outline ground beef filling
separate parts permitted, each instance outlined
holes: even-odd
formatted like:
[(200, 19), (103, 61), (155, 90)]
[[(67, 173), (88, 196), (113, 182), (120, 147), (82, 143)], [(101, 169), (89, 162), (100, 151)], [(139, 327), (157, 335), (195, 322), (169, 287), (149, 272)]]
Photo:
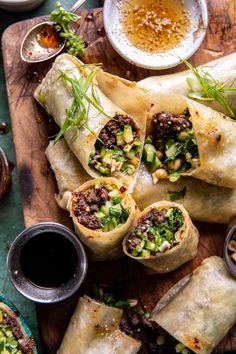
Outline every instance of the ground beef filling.
[(142, 145), (138, 135), (138, 128), (132, 118), (126, 115), (116, 114), (115, 117), (108, 122), (101, 131), (95, 144), (94, 149), (90, 154), (89, 165), (94, 168), (103, 175), (110, 175), (119, 172), (130, 175), (134, 173), (139, 161), (142, 149)]
[(137, 226), (133, 232), (129, 236), (126, 243), (127, 249), (130, 254), (135, 257), (148, 257), (152, 255), (155, 255), (159, 252), (163, 253), (172, 247), (177, 243), (175, 236), (176, 233), (183, 224), (183, 216), (181, 210), (175, 207), (168, 209), (164, 208), (160, 210), (153, 209), (144, 215), (140, 218)]
[(97, 186), (90, 188), (83, 192), (72, 192), (72, 207), (73, 213), (77, 218), (78, 222), (91, 230), (102, 229), (102, 231), (106, 232), (110, 231), (126, 221), (129, 215), (128, 211), (122, 206), (123, 194), (126, 190), (123, 186), (118, 190), (116, 186), (111, 187), (109, 184), (109, 190), (104, 186)]
[(120, 324), (120, 329), (128, 335), (142, 342), (141, 352), (144, 354), (153, 353), (157, 353), (158, 348), (157, 339), (160, 333), (159, 328), (156, 322), (150, 320), (144, 316), (139, 316), (136, 311), (131, 309), (128, 312), (122, 320)]
[(73, 192), (72, 194), (73, 198), (76, 198), (76, 202), (73, 203), (73, 213), (77, 218), (79, 223), (92, 230), (98, 229), (102, 229), (102, 224), (100, 220), (94, 216), (94, 212), (99, 211), (99, 208), (106, 203), (109, 199), (108, 193), (107, 189), (103, 186), (96, 188), (90, 188), (83, 192)]
[(121, 131), (123, 131), (125, 125), (130, 125), (132, 126), (133, 136), (134, 140), (137, 136), (137, 127), (135, 123), (132, 118), (127, 115), (116, 114), (114, 118), (115, 119), (110, 120), (101, 131), (98, 137), (102, 140), (102, 144), (98, 139), (95, 145), (96, 151), (99, 151), (103, 145), (106, 148), (111, 149), (109, 148), (119, 149), (119, 148), (116, 143), (116, 135)]
[(144, 145), (143, 158), (146, 166), (151, 173), (153, 173), (153, 180), (155, 184), (160, 179), (170, 178), (169, 179), (172, 183), (179, 179), (180, 175), (192, 167), (198, 165), (198, 147), (193, 132), (190, 114), (187, 108), (183, 113), (178, 115), (170, 112), (159, 112), (153, 115), (152, 122), (152, 135), (147, 138)]
[(22, 333), (21, 327), (16, 319), (12, 317), (5, 313), (2, 321), (0, 324), (0, 330), (5, 331), (7, 331), (8, 325), (11, 330), (12, 334), (18, 342), (19, 344), (19, 351), (20, 349), (23, 353), (32, 354), (33, 354), (33, 350), (35, 346), (35, 343), (33, 338), (32, 337), (24, 336), (23, 331)]

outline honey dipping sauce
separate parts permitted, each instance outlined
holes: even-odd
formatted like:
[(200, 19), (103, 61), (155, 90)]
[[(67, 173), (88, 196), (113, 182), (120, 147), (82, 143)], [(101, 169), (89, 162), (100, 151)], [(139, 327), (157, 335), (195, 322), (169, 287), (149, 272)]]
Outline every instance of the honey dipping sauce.
[(129, 41), (137, 48), (143, 51), (152, 53), (155, 52), (163, 53), (179, 45), (190, 29), (191, 22), (190, 15), (185, 6), (183, 0), (122, 0), (119, 5), (120, 9), (120, 20), (124, 32)]

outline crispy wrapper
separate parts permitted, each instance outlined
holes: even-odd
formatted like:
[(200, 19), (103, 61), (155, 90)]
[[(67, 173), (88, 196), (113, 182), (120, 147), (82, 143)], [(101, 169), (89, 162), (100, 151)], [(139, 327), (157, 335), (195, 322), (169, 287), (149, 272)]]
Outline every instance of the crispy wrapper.
[[(138, 82), (138, 85), (143, 88), (162, 94), (179, 94), (187, 96), (193, 91), (187, 83), (190, 82), (195, 92), (200, 92), (201, 88), (194, 74), (189, 70), (167, 75), (152, 76)], [(204, 71), (208, 73), (216, 80), (225, 85), (225, 87), (235, 87), (236, 85), (235, 79), (236, 75), (236, 53), (231, 54), (207, 63), (201, 66)], [(218, 102), (210, 100), (201, 100), (200, 102), (222, 113), (227, 115), (228, 113)], [(225, 96), (229, 102), (232, 106), (233, 110), (236, 111), (236, 92), (226, 92)], [(126, 88), (123, 86), (123, 90)]]
[[(129, 212), (129, 216), (125, 223), (119, 225), (113, 230), (108, 232), (104, 232), (101, 230), (92, 230), (87, 228), (78, 222), (77, 217), (73, 214), (72, 205), (72, 195), (68, 202), (67, 208), (69, 211), (72, 218), (76, 234), (77, 234), (83, 243), (87, 246), (90, 251), (90, 255), (93, 260), (102, 261), (102, 260), (119, 258), (123, 256), (122, 247), (122, 242), (124, 237), (132, 227), (136, 219), (138, 212), (139, 212), (135, 202), (130, 194), (126, 190), (123, 194), (122, 204)], [(102, 177), (98, 179), (93, 179), (86, 182), (82, 185), (76, 190), (82, 192), (96, 185), (102, 185), (108, 183), (115, 184), (119, 190), (122, 186), (120, 181), (114, 178), (110, 177)]]
[(153, 105), (151, 109), (148, 122), (147, 133), (151, 134), (150, 121), (154, 113), (163, 111), (181, 115), (188, 107), (191, 117), (192, 126), (198, 148), (199, 154), (198, 163), (181, 175), (191, 176), (211, 184), (231, 188), (236, 188), (236, 124), (233, 120), (218, 112), (197, 102), (180, 95), (163, 96), (156, 94), (153, 98)]
[(236, 299), (235, 295), (236, 287), (236, 280), (229, 274), (223, 261), (220, 257), (214, 256), (204, 260), (200, 266), (194, 270), (193, 274), (178, 283), (162, 298), (153, 311), (151, 317), (154, 320), (169, 333), (179, 341), (189, 348), (195, 353), (202, 354), (210, 354), (217, 345), (225, 336), (236, 321)]
[(167, 251), (162, 253), (158, 252), (155, 256), (153, 255), (146, 257), (133, 257), (127, 250), (127, 240), (129, 235), (126, 236), (123, 242), (123, 249), (125, 254), (141, 263), (147, 267), (147, 272), (152, 274), (159, 273), (166, 273), (171, 271), (179, 267), (183, 264), (192, 259), (196, 255), (199, 238), (199, 234), (197, 229), (193, 224), (188, 213), (183, 206), (179, 204), (166, 201), (160, 201), (149, 206), (143, 210), (136, 223), (134, 227), (138, 224), (140, 217), (148, 213), (150, 210), (155, 209), (159, 210), (163, 208), (168, 209), (173, 207), (177, 207), (182, 211), (184, 222), (183, 226), (180, 228), (176, 234), (176, 239), (179, 243)]
[[(54, 119), (61, 128), (66, 118), (66, 112), (70, 107), (74, 99), (70, 89), (61, 77), (62, 72), (71, 78), (81, 79), (81, 76), (88, 77), (89, 70), (76, 58), (67, 54), (61, 54), (55, 61), (51, 69), (38, 87), (35, 92), (35, 98)], [(87, 127), (84, 126), (79, 129), (76, 127), (71, 128), (64, 134), (65, 140), (82, 165), (85, 170), (91, 177), (96, 178), (100, 177), (100, 173), (89, 166), (89, 161), (90, 155), (94, 148), (95, 143), (102, 129), (110, 119), (90, 104)], [(96, 84), (96, 79), (91, 83), (87, 91), (87, 97), (94, 99), (93, 97), (96, 96), (104, 110), (109, 117), (113, 117), (117, 114), (127, 115), (127, 113), (113, 103), (99, 88)], [(141, 141), (143, 143), (145, 136), (148, 101), (140, 95), (139, 97), (137, 110), (139, 110), (139, 115), (131, 116), (136, 124), (138, 130), (138, 134)], [(136, 168), (136, 172), (130, 176), (118, 171), (114, 172), (113, 176), (119, 178), (125, 186), (126, 186), (132, 191), (137, 174), (138, 168)], [(138, 88), (138, 92), (143, 90)]]
[[(178, 192), (186, 188), (185, 196), (178, 198), (178, 203), (182, 204), (188, 211), (191, 217), (196, 220), (220, 223), (228, 223), (236, 215), (236, 190), (222, 187), (218, 187), (190, 177), (181, 177), (178, 181), (173, 184), (167, 180), (160, 180), (158, 184), (153, 183), (152, 177), (143, 164), (141, 164), (138, 175), (133, 194), (132, 194), (140, 210), (142, 210), (151, 204), (161, 200), (170, 200), (170, 192)], [(46, 151), (47, 157), (55, 174), (59, 190), (59, 194), (57, 194), (56, 199), (60, 206), (65, 209), (71, 192), (91, 178), (85, 171), (69, 148), (64, 139), (62, 139), (56, 144), (50, 143)]]
[(86, 296), (80, 298), (78, 304), (72, 317), (57, 354), (137, 354), (141, 346), (141, 343), (130, 337), (119, 329), (119, 325), (122, 318), (123, 312), (122, 310), (99, 303)]

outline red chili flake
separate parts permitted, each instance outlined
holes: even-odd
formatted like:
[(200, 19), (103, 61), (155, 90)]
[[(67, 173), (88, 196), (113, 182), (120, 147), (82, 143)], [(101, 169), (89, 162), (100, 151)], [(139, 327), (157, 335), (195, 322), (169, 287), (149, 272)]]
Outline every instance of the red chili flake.
[(120, 189), (120, 192), (123, 193), (127, 190), (126, 189), (123, 185)]

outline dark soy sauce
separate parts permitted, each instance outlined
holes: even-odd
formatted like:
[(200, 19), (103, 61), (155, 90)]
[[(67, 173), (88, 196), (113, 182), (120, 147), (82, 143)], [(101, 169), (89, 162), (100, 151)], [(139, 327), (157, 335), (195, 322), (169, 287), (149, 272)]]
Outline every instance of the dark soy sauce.
[(23, 247), (20, 258), (20, 265), (25, 276), (33, 283), (38, 286), (48, 288), (54, 288), (66, 283), (73, 277), (78, 263), (78, 256), (72, 243), (62, 235), (51, 232), (46, 232), (37, 235), (28, 241)]

